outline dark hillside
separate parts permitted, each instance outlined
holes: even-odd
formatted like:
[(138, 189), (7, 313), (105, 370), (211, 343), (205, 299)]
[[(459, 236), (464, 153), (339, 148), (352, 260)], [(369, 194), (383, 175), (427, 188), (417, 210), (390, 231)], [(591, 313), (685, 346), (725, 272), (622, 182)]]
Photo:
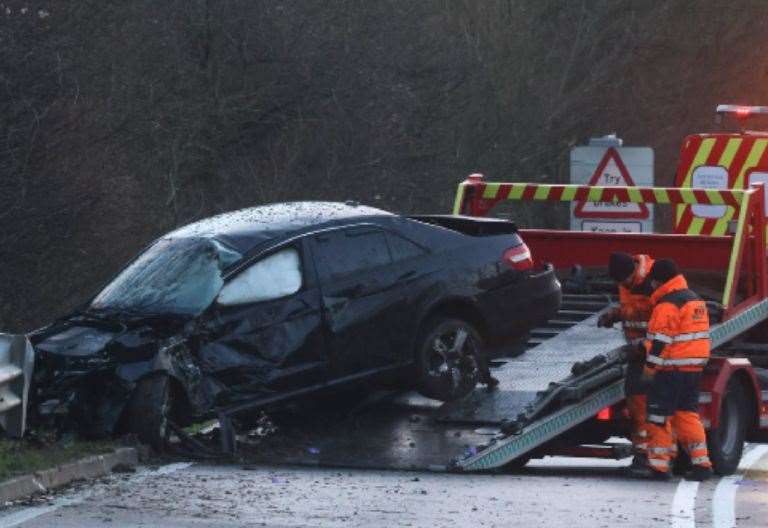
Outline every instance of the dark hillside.
[(561, 181), (567, 178), (567, 150), (590, 136), (616, 131), (628, 142), (656, 148), (658, 184), (671, 184), (677, 149), (684, 134), (712, 127), (712, 111), (716, 102), (768, 103), (768, 1), (475, 0), (293, 0), (112, 0), (0, 1), (0, 217), (2, 221), (0, 265), (0, 330), (30, 330), (82, 302), (150, 240), (173, 227), (214, 213), (267, 202), (300, 199), (353, 199), (398, 211), (448, 212), (456, 182), (478, 170), (500, 179)]

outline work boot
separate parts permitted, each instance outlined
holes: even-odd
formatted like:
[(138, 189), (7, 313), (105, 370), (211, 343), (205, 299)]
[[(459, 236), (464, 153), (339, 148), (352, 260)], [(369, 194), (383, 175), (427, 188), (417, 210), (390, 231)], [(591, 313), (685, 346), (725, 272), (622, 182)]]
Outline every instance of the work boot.
[(684, 477), (686, 480), (703, 482), (707, 480), (713, 476), (713, 472), (710, 467), (694, 466), (690, 471), (686, 473)]
[(629, 475), (636, 478), (650, 479), (654, 480), (667, 481), (671, 480), (672, 476), (669, 472), (662, 472), (656, 471), (646, 465), (644, 466), (629, 466), (628, 471)]
[(685, 475), (691, 471), (693, 467), (688, 456), (679, 456), (675, 458), (672, 464), (671, 469), (674, 475), (681, 476)]
[(648, 468), (648, 463), (647, 456), (643, 454), (635, 454), (630, 465), (627, 469), (630, 471), (633, 469), (637, 469)]

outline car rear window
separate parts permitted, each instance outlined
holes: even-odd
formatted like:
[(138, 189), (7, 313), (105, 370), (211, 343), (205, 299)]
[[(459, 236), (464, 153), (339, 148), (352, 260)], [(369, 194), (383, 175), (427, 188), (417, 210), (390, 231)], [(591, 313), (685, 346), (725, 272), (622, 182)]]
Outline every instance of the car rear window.
[(364, 228), (352, 228), (325, 233), (315, 237), (315, 257), (321, 278), (333, 278), (347, 275), (359, 271), (373, 268), (391, 263), (391, 259), (384, 232), (376, 228), (362, 227)]
[(454, 215), (422, 215), (408, 217), (414, 220), (452, 230), (466, 235), (479, 237), (509, 234), (516, 234), (518, 230), (517, 225), (513, 222), (506, 220), (491, 218), (482, 218)]

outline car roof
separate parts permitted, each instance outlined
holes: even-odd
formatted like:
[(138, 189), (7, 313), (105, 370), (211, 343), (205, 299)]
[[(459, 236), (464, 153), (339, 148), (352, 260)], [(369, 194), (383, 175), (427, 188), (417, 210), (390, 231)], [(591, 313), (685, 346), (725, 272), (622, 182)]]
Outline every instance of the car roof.
[(214, 238), (223, 242), (244, 253), (256, 246), (273, 239), (286, 237), (296, 233), (342, 220), (350, 221), (371, 219), (376, 216), (394, 216), (390, 213), (376, 208), (352, 203), (310, 201), (271, 204), (243, 209), (220, 214), (182, 227), (168, 234), (163, 238)]

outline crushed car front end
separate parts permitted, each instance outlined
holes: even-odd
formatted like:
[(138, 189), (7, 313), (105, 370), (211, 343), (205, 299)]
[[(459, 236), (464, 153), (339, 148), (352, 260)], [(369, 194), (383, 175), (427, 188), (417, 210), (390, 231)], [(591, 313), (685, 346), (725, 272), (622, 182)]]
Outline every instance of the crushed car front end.
[(169, 335), (169, 331), (178, 330), (178, 325), (164, 326), (164, 332), (155, 324), (123, 325), (119, 328), (95, 328), (91, 326), (78, 326), (78, 321), (69, 321), (60, 326), (54, 325), (30, 336), (35, 349), (36, 365), (30, 393), (32, 423), (50, 425), (59, 431), (76, 431), (83, 436), (92, 437), (108, 436), (123, 429), (125, 412), (138, 381), (152, 375), (165, 375), (177, 381), (184, 394), (190, 416), (204, 414), (211, 406), (211, 401), (204, 388), (200, 371), (193, 359), (183, 327), (178, 334)]

